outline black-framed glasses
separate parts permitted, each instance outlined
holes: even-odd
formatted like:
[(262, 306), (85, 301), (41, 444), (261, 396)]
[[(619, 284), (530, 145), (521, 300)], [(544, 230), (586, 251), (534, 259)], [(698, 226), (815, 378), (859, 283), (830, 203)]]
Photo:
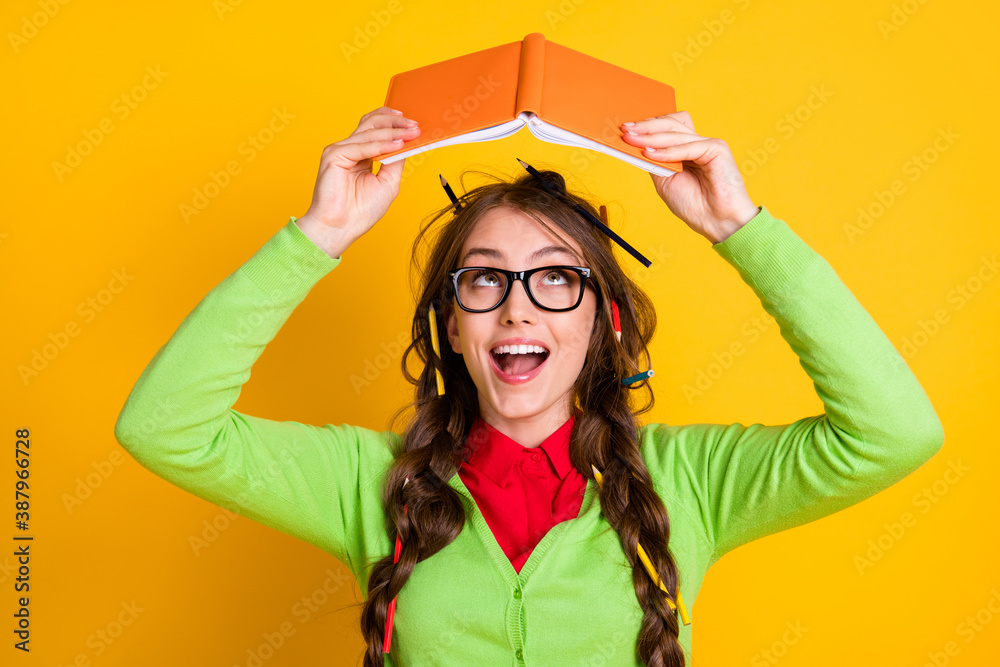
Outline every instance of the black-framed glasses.
[(449, 273), (459, 306), (465, 311), (476, 313), (488, 312), (500, 306), (507, 298), (515, 281), (520, 280), (524, 286), (530, 300), (538, 307), (546, 311), (561, 312), (572, 310), (580, 306), (591, 270), (584, 267), (564, 265), (554, 265), (535, 268), (523, 271), (513, 271), (491, 267), (463, 267)]

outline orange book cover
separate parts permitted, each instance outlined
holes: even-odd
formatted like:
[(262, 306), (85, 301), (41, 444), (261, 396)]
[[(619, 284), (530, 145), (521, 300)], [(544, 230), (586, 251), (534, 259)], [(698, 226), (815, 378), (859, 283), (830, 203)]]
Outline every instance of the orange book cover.
[(386, 164), (441, 146), (499, 139), (510, 135), (527, 125), (532, 134), (545, 141), (600, 151), (663, 177), (682, 170), (681, 163), (656, 162), (644, 156), (641, 149), (623, 141), (620, 123), (676, 112), (675, 92), (671, 86), (545, 39), (542, 33), (530, 33), (522, 40), (505, 44), (392, 75), (384, 104), (419, 122), (421, 135), (400, 148), (374, 159)]

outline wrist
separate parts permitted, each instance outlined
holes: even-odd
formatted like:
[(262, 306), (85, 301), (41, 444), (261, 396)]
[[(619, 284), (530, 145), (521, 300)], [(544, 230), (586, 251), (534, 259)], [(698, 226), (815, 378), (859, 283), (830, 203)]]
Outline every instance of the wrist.
[(304, 234), (332, 258), (340, 258), (342, 254), (351, 244), (354, 240), (348, 238), (343, 230), (327, 226), (308, 217), (308, 212), (300, 218), (296, 218), (295, 223)]
[(761, 209), (752, 205), (753, 204), (748, 201), (746, 207), (741, 208), (740, 212), (721, 220), (704, 234), (713, 244), (722, 243), (760, 213)]

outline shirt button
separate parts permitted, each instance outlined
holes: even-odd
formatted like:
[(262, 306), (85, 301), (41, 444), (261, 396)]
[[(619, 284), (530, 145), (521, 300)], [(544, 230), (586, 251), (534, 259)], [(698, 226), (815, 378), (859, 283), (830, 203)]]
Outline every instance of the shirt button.
[(518, 660), (522, 660), (523, 658), (523, 653), (521, 649), (518, 649), (515, 655)]
[(540, 455), (537, 453), (533, 453), (531, 456), (531, 460), (533, 461), (537, 461), (540, 460)]
[(521, 591), (518, 587), (518, 589), (514, 589), (513, 595), (515, 599), (520, 599), (522, 595)]

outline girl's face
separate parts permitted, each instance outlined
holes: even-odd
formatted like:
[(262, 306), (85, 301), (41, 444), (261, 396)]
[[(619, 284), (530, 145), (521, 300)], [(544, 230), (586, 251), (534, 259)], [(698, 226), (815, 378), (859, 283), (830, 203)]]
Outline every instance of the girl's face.
[[(582, 369), (595, 324), (597, 297), (589, 280), (581, 303), (575, 310), (554, 313), (538, 308), (528, 297), (522, 281), (513, 281), (507, 299), (491, 312), (467, 313), (453, 300), (446, 316), (448, 341), (453, 351), (464, 356), (465, 364), (477, 388), (481, 418), (495, 426), (527, 418), (554, 429), (570, 418), (572, 405), (572, 388)], [(555, 236), (526, 214), (507, 208), (491, 209), (478, 221), (462, 247), (458, 267), (481, 266), (519, 271), (537, 267), (555, 265), (586, 266), (578, 243), (564, 235)], [(542, 355), (506, 355), (499, 358), (491, 352), (503, 344), (538, 345), (548, 351)], [(559, 281), (558, 275), (541, 272), (531, 278), (533, 284), (546, 280)], [(486, 285), (494, 284), (491, 277), (485, 277)]]

